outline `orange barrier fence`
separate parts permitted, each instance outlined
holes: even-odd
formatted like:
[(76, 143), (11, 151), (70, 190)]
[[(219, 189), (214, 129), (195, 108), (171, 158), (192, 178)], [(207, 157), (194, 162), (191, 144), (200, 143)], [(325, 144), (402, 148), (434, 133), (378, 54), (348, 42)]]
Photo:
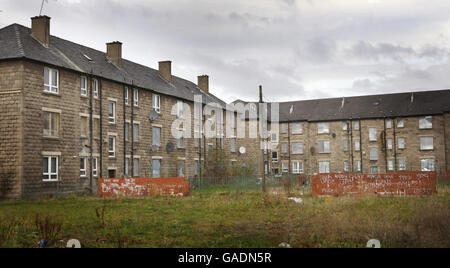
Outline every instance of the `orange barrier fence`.
[(187, 196), (190, 192), (190, 186), (188, 181), (183, 178), (116, 178), (112, 179), (108, 178), (99, 179), (99, 196), (108, 198), (113, 197), (144, 197), (156, 195), (172, 195)]
[(356, 196), (367, 196), (390, 197), (403, 196), (426, 195), (432, 195), (436, 193), (436, 172), (398, 172), (400, 173), (378, 174), (338, 174), (334, 173), (330, 174), (320, 174), (311, 177), (312, 196), (343, 196), (347, 195)]

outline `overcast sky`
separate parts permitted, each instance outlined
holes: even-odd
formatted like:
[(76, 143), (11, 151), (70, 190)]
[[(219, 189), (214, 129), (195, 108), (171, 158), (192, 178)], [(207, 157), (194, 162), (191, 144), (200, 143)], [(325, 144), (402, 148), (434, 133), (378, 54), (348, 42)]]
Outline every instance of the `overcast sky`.
[[(227, 0), (56, 0), (49, 0), (42, 13), (52, 17), (50, 34), (103, 51), (106, 42), (119, 40), (124, 43), (123, 57), (156, 69), (158, 60), (172, 60), (172, 74), (197, 82), (197, 75), (209, 74), (211, 92), (228, 102), (238, 99), (253, 101), (258, 99), (258, 85), (263, 84), (266, 101), (282, 101), (372, 94), (450, 88), (450, 1), (445, 0)], [(42, 0), (0, 0), (0, 28), (15, 22), (30, 27), (30, 17), (38, 15)]]

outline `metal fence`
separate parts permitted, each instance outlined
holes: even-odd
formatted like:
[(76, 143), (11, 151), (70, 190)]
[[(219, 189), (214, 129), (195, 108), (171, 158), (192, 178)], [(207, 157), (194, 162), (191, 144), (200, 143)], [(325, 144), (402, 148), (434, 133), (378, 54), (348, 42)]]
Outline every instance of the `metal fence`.
[[(191, 190), (203, 190), (220, 189), (225, 190), (248, 191), (262, 191), (263, 189), (264, 180), (262, 175), (254, 175), (252, 176), (244, 176), (222, 177), (191, 177), (186, 179), (189, 181)], [(278, 189), (289, 190), (300, 189), (305, 190), (310, 187), (310, 177), (305, 175), (283, 174), (285, 175), (265, 175), (265, 184), (266, 190), (271, 190)]]

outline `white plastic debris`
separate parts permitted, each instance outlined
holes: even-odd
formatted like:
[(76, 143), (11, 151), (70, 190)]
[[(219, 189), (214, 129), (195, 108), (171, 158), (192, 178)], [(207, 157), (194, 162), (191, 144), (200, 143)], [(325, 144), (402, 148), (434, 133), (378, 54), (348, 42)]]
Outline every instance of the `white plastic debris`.
[(291, 247), (288, 243), (282, 242), (284, 243), (280, 243), (278, 247), (283, 248), (291, 248)]
[(292, 197), (293, 198), (289, 198), (287, 199), (292, 200), (297, 203), (300, 204), (304, 201), (303, 200), (302, 198), (298, 198)]

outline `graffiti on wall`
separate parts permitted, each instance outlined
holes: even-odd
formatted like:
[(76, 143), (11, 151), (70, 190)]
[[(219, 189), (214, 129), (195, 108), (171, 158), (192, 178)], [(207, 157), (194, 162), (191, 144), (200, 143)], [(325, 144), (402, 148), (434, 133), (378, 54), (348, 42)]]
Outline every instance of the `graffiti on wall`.
[(117, 178), (111, 179), (103, 178), (99, 180), (99, 197), (145, 197), (157, 195), (166, 195), (187, 196), (190, 192), (189, 182), (182, 178)]
[(356, 196), (365, 196), (369, 195), (381, 197), (413, 196), (416, 195), (432, 195), (436, 193), (436, 172), (399, 172), (401, 173), (377, 174), (339, 174), (335, 173), (327, 174), (321, 174), (312, 176), (311, 181), (312, 192), (313, 196), (343, 196), (347, 195)]

